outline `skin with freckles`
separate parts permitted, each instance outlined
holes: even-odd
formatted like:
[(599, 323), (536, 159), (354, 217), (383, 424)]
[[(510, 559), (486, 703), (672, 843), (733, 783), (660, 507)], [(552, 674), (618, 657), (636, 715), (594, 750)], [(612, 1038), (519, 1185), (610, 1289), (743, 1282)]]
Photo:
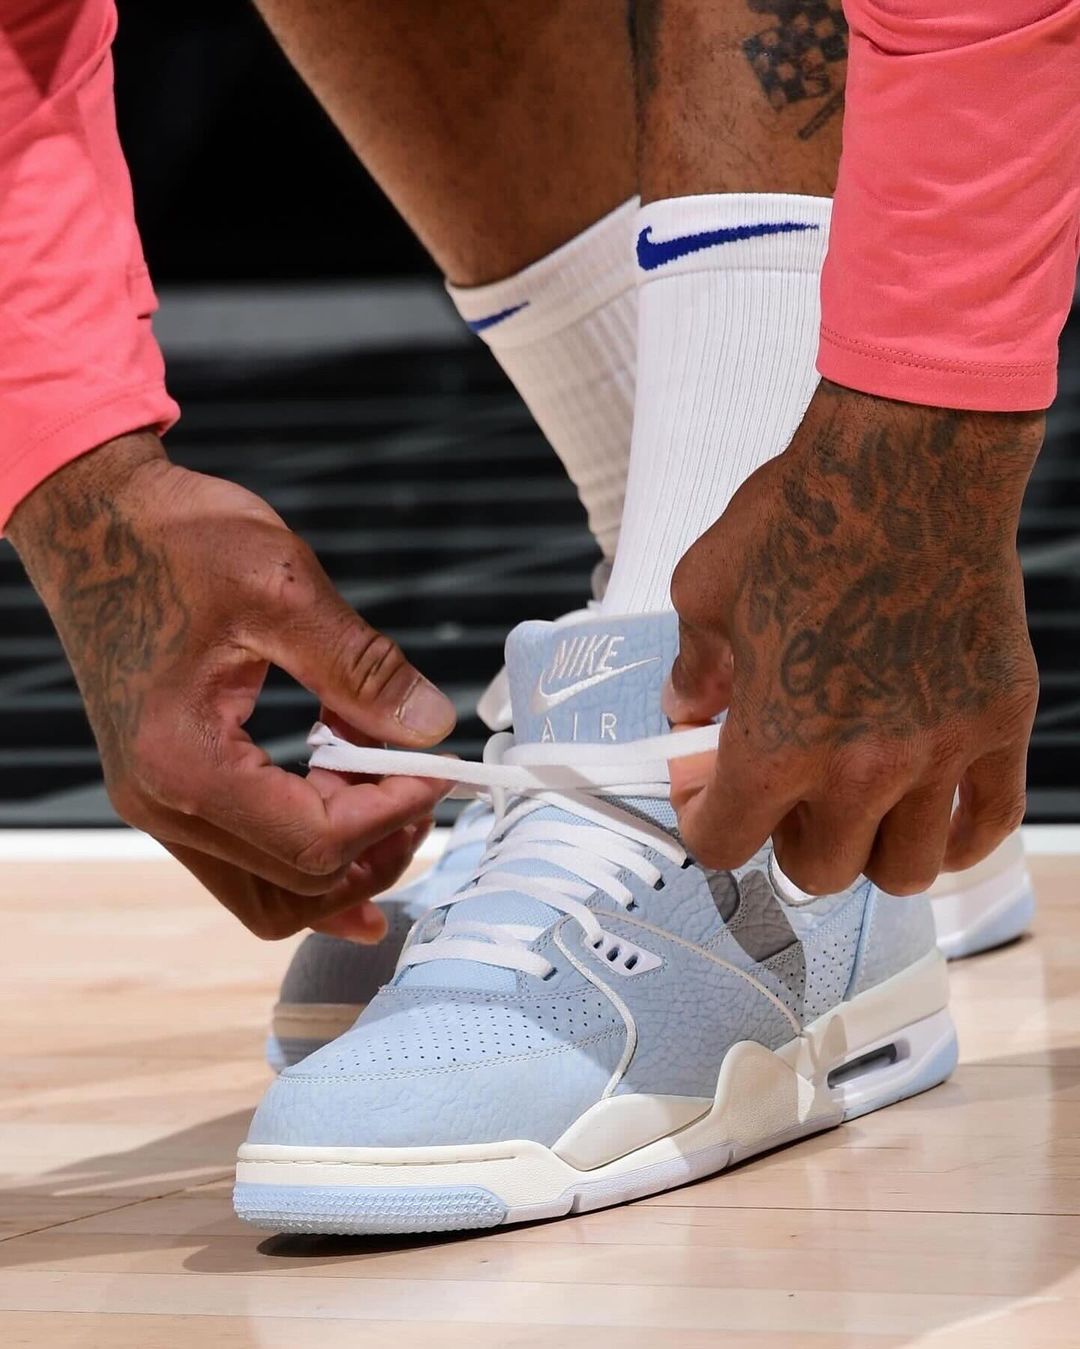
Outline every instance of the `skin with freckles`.
[(454, 725), (453, 705), (419, 675), (393, 643), (366, 624), (337, 595), (310, 550), (264, 502), (238, 486), (172, 466), (154, 435), (124, 437), (76, 461), (49, 479), (18, 507), (8, 533), (50, 613), (74, 670), (99, 749), (110, 799), (122, 817), (156, 837), (256, 934), (275, 939), (309, 926), (372, 941), (383, 935), (385, 920), (369, 899), (398, 879), (430, 826), (431, 813), (446, 786), (415, 778), (351, 783), (337, 774), (313, 772), (306, 780), (277, 768), (244, 731), (271, 663), (280, 666), (324, 701), (324, 713), (355, 739), (370, 737), (418, 747), (438, 742)]

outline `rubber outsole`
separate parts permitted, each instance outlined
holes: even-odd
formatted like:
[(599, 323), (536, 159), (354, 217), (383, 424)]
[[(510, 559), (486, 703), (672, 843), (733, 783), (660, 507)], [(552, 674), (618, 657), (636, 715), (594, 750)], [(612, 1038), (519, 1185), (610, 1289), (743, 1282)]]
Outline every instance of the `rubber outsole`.
[(300, 1234), (356, 1235), (360, 1229), (366, 1235), (383, 1235), (496, 1227), (506, 1221), (507, 1208), (497, 1196), (478, 1187), (459, 1186), (430, 1190), (419, 1187), (367, 1187), (361, 1194), (347, 1190), (339, 1194), (319, 1186), (304, 1187), (263, 1185), (237, 1186), (234, 1198), (237, 1213), (246, 1221), (258, 1227)]

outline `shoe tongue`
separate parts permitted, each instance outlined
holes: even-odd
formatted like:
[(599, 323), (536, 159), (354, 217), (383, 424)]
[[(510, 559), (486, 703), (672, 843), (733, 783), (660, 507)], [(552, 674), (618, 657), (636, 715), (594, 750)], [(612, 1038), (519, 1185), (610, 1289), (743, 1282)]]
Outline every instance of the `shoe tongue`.
[(677, 621), (673, 613), (613, 617), (593, 616), (571, 624), (525, 623), (516, 628), (507, 639), (506, 654), (516, 743), (617, 743), (664, 734), (668, 728), (660, 706), (663, 685), (678, 650)]
[[(516, 743), (618, 743), (663, 734), (669, 729), (660, 707), (662, 688), (677, 651), (677, 622), (673, 614), (590, 618), (572, 624), (524, 623), (507, 638), (506, 656)], [(398, 979), (399, 987), (447, 987), (499, 993), (511, 993), (517, 984), (514, 972), (477, 962), (447, 959), (408, 968)], [(558, 920), (559, 913), (537, 899), (517, 893), (508, 885), (504, 892), (461, 901), (448, 911), (447, 922), (475, 922), (545, 927)], [(531, 878), (563, 876), (561, 869), (539, 858), (508, 863), (505, 871)], [(675, 820), (667, 800), (640, 803), (641, 812), (670, 827)], [(530, 820), (572, 823), (578, 818), (554, 805), (532, 814)]]

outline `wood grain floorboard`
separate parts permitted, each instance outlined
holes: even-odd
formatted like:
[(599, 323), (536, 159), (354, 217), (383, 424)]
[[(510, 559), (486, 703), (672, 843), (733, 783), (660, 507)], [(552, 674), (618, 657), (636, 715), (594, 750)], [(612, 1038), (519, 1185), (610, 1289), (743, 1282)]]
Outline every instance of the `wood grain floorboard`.
[(0, 1106), (0, 1344), (14, 1346), (168, 1349), (209, 1344), (222, 1349), (361, 1349), (394, 1341), (446, 1349), (693, 1349), (731, 1344), (750, 1349), (881, 1349), (923, 1345), (940, 1349), (1075, 1349), (1080, 1333), (1080, 859), (1039, 856), (1031, 862), (1040, 903), (1035, 936), (953, 971), (953, 1001), (963, 1046), (954, 1080), (931, 1093), (708, 1180), (631, 1206), (480, 1236), (362, 1240), (268, 1237), (238, 1223), (229, 1203), (232, 1155), (268, 1077), (261, 1055), (267, 1015), (292, 946), (252, 940), (170, 862), (9, 864), (0, 869), (0, 926), (8, 958), (0, 1001), (7, 1053)]

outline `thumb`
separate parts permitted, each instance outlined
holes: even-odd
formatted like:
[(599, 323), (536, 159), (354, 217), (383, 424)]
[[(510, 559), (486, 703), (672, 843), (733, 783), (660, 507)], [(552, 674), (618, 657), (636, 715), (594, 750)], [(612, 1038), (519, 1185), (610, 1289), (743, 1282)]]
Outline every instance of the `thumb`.
[(270, 615), (260, 643), (263, 655), (317, 696), (326, 707), (360, 731), (380, 741), (420, 746), (438, 743), (453, 729), (456, 719), (455, 706), (409, 662), (397, 644), (369, 624), (344, 602), (313, 556), (302, 611)]
[(672, 723), (702, 724), (711, 720), (726, 708), (730, 701), (733, 672), (732, 650), (725, 631), (715, 623), (707, 629), (692, 626), (680, 620), (679, 651), (663, 692), (663, 711)]

